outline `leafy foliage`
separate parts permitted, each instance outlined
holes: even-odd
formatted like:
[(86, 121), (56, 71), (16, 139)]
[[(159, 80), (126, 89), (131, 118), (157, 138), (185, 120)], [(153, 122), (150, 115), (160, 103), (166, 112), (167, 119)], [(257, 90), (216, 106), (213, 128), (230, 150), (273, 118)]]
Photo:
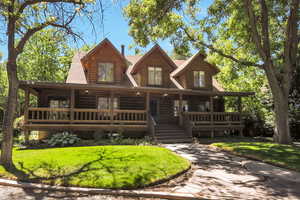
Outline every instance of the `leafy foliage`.
[(68, 45), (64, 34), (55, 29), (45, 29), (36, 34), (31, 37), (24, 48), (24, 52), (20, 56), (18, 60), (19, 70), (18, 75), (20, 80), (26, 80), (51, 81), (58, 82), (64, 82), (67, 76), (68, 71), (71, 63), (71, 59), (74, 54), (72, 50)]
[(51, 146), (51, 147), (60, 146), (60, 147), (69, 146), (73, 145), (80, 141), (80, 137), (79, 139), (76, 135), (68, 133), (69, 132), (62, 132), (64, 133), (60, 133), (54, 134), (48, 141), (47, 139), (47, 144)]

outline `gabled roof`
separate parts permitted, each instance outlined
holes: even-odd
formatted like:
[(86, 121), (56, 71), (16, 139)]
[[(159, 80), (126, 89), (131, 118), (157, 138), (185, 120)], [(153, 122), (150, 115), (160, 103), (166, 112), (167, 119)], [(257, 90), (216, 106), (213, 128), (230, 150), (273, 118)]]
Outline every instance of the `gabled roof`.
[[(201, 56), (205, 58), (206, 57), (205, 55), (200, 52), (202, 51), (198, 51), (198, 53), (197, 53), (192, 56), (187, 60), (183, 62), (181, 61), (179, 62), (182, 62), (180, 66), (170, 74), (172, 75), (170, 76), (174, 77), (178, 76), (186, 70), (188, 65), (195, 59), (199, 56)], [(220, 71), (218, 67), (207, 62), (204, 62), (213, 68), (215, 69), (216, 73), (218, 73)]]
[(78, 52), (73, 56), (71, 65), (69, 70), (68, 75), (66, 82), (67, 83), (74, 83), (87, 84), (87, 82), (85, 74), (84, 69), (80, 60), (87, 54), (84, 52)]
[(167, 61), (172, 67), (174, 69), (178, 68), (177, 67), (175, 63), (173, 61), (161, 47), (157, 44), (155, 44), (147, 53), (140, 57), (129, 57), (129, 59), (132, 59), (128, 61), (132, 62), (132, 68), (130, 72), (132, 74), (136, 73), (138, 65), (143, 61), (156, 50), (160, 51), (161, 54)]
[(115, 52), (121, 59), (124, 63), (125, 65), (123, 66), (127, 66), (127, 62), (125, 58), (119, 51), (110, 41), (109, 39), (105, 38), (105, 39), (101, 41), (98, 45), (89, 51), (85, 56), (81, 58), (81, 60), (83, 63), (88, 60), (89, 57), (97, 52), (97, 50), (101, 48), (104, 44), (108, 44)]

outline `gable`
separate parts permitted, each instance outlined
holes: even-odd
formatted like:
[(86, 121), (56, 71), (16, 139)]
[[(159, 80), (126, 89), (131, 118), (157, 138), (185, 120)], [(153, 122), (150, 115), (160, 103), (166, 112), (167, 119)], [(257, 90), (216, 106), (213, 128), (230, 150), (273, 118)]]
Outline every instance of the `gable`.
[(170, 57), (162, 50), (160, 46), (156, 44), (154, 47), (152, 47), (150, 51), (149, 51), (144, 55), (138, 58), (139, 57), (134, 57), (130, 58), (136, 63), (132, 63), (132, 67), (130, 72), (131, 74), (135, 74), (144, 66), (145, 62), (150, 61), (148, 60), (155, 61), (160, 59), (162, 60), (170, 67), (171, 71), (175, 70), (177, 68), (176, 65)]
[(91, 50), (84, 56), (82, 57), (81, 61), (82, 63), (85, 68), (89, 68), (89, 63), (94, 60), (98, 57), (102, 56), (103, 57), (108, 57), (112, 56), (114, 60), (115, 58), (124, 64), (122, 65), (125, 69), (127, 67), (127, 63), (125, 58), (111, 42), (106, 38), (102, 41), (95, 47)]
[(184, 62), (180, 61), (176, 61), (180, 64), (177, 69), (172, 72), (171, 75), (173, 77), (178, 77), (182, 75), (185, 71), (192, 67), (197, 67), (201, 63), (202, 66), (207, 66), (207, 70), (211, 71), (213, 75), (217, 74), (220, 71), (217, 66), (211, 64), (205, 61), (205, 57), (207, 57), (199, 51), (199, 52), (194, 55)]

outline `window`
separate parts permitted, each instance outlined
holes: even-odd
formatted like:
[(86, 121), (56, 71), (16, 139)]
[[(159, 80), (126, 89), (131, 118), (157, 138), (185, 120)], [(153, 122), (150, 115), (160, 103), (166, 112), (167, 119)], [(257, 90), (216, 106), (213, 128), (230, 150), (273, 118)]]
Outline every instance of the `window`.
[(59, 100), (51, 99), (49, 102), (49, 103), (50, 108), (69, 108), (69, 101), (67, 100)]
[[(106, 97), (98, 97), (98, 102), (97, 106), (98, 104), (97, 108), (100, 109), (110, 109), (110, 101), (109, 103), (110, 98)], [(113, 98), (113, 109), (118, 109), (119, 107), (119, 105), (118, 98), (114, 97), (116, 98)]]
[(160, 67), (148, 67), (148, 84), (151, 85), (162, 85), (162, 68)]
[(193, 72), (194, 80), (194, 87), (205, 87), (205, 75), (204, 71), (195, 71)]
[(101, 82), (113, 82), (114, 80), (114, 65), (111, 63), (99, 63), (98, 68), (98, 81)]
[[(175, 117), (179, 116), (179, 100), (174, 100), (174, 115)], [(188, 111), (188, 104), (187, 100), (183, 100), (182, 103), (183, 111)]]
[(198, 105), (197, 106), (197, 111), (200, 112), (209, 112), (210, 110), (210, 102), (208, 101), (200, 101)]

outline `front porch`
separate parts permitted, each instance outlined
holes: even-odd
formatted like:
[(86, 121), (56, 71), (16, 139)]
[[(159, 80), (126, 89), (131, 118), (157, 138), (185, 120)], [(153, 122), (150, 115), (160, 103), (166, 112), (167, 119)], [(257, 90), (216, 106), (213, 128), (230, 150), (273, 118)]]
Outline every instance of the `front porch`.
[[(25, 92), (24, 125), (26, 131), (37, 130), (54, 131), (73, 130), (93, 130), (116, 131), (120, 129), (127, 131), (142, 131), (146, 132), (156, 139), (158, 128), (166, 123), (183, 130), (186, 136), (192, 137), (194, 131), (210, 131), (213, 137), (214, 131), (233, 130), (241, 131), (243, 127), (241, 97), (251, 95), (250, 93), (216, 92), (159, 88), (148, 88), (144, 87), (134, 88), (128, 87), (79, 84), (43, 83), (22, 82), (21, 87)], [(225, 112), (222, 103), (224, 96), (237, 96), (238, 112)], [(64, 107), (51, 107), (49, 103), (49, 98), (62, 99), (68, 102)], [(107, 109), (101, 109), (97, 104), (97, 97), (107, 98)], [(29, 105), (30, 94), (37, 96), (37, 104), (34, 106)], [(204, 101), (203, 105), (199, 103)]]

